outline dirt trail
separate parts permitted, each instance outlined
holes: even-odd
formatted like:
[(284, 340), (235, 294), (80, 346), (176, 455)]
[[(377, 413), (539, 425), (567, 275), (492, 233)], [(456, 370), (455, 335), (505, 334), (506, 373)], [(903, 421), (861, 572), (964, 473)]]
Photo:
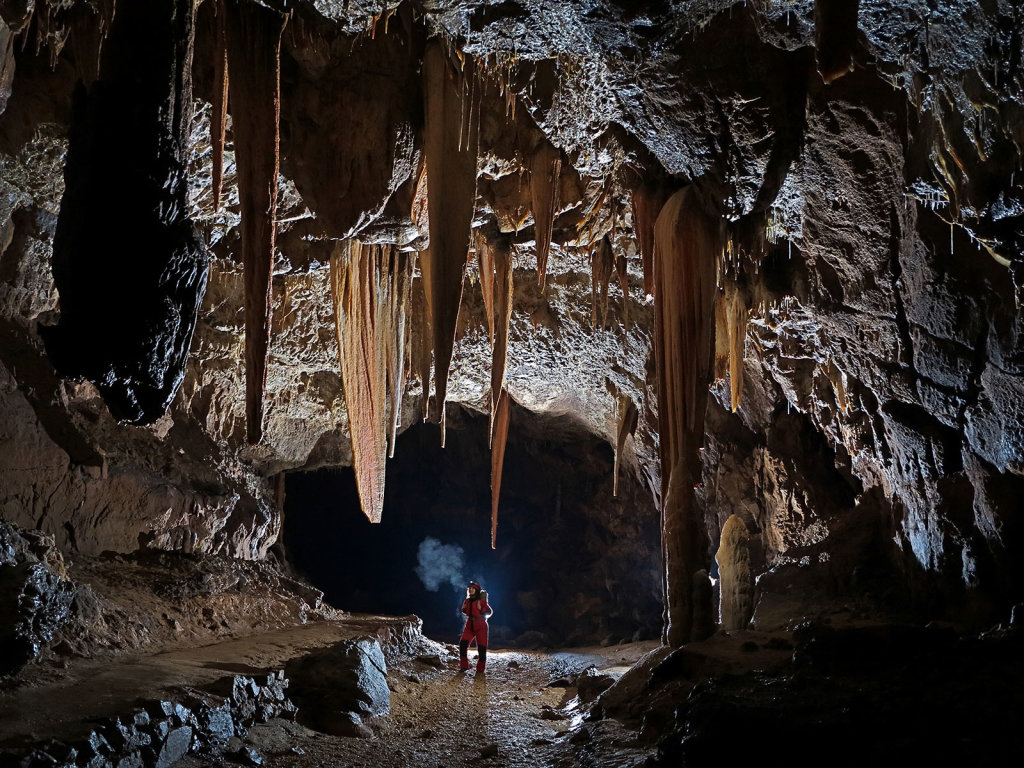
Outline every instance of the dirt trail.
[[(367, 721), (374, 734), (373, 738), (343, 738), (312, 731), (297, 723), (278, 720), (252, 728), (245, 741), (262, 753), (265, 765), (289, 768), (311, 768), (315, 766), (415, 766), (443, 768), (465, 764), (532, 768), (565, 764), (578, 765), (576, 756), (566, 761), (577, 746), (569, 744), (582, 720), (574, 689), (549, 685), (552, 681), (573, 676), (591, 665), (616, 677), (656, 644), (647, 643), (556, 652), (491, 651), (486, 674), (457, 671), (454, 657), (447, 668), (439, 669), (408, 658), (389, 668), (388, 680), (391, 691), (391, 714)], [(195, 768), (207, 764), (190, 756), (178, 764), (184, 768)]]

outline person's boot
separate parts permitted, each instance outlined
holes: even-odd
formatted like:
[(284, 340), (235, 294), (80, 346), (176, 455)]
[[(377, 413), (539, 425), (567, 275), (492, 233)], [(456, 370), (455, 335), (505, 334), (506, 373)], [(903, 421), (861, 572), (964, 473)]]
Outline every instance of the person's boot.
[(468, 642), (464, 641), (461, 641), (459, 646), (460, 654), (460, 670), (470, 670), (470, 663), (468, 657)]
[(486, 660), (486, 654), (487, 650), (484, 646), (483, 648), (479, 648), (476, 670), (477, 673), (481, 673), (485, 672)]

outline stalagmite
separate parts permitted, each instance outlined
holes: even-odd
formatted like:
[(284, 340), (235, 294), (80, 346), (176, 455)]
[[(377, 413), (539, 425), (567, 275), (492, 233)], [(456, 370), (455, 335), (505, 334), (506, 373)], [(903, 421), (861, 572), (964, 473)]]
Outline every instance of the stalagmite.
[(475, 206), (479, 115), (470, 88), (475, 76), (472, 57), (462, 59), (463, 69), (456, 68), (441, 39), (432, 39), (427, 46), (423, 63), (425, 107), (424, 148), (429, 172), (427, 179), (429, 210), (430, 254), (424, 274), (429, 274), (427, 289), (432, 328), (435, 378), (435, 404), (444, 444), (447, 379), (450, 367), (468, 252), (473, 211)]
[(623, 296), (622, 303), (622, 312), (625, 329), (628, 331), (631, 326), (629, 311), (629, 288), (627, 266), (628, 268), (627, 260), (623, 254), (619, 254), (615, 262), (616, 273)]
[(638, 187), (631, 196), (634, 232), (641, 255), (644, 279), (644, 290), (646, 295), (654, 295), (656, 291), (653, 268), (654, 236), (655, 221), (666, 197), (660, 190), (656, 190), (646, 187)]
[(492, 246), (492, 252), (496, 272), (495, 279), (495, 342), (492, 351), (491, 384), (491, 426), (490, 435), (493, 440), (495, 415), (497, 408), (497, 404), (504, 387), (504, 382), (509, 331), (511, 316), (514, 283), (510, 241), (506, 236), (498, 237)]
[(363, 512), (372, 523), (380, 522), (385, 488), (385, 470), (388, 439), (394, 428), (388, 429), (387, 410), (389, 398), (393, 409), (400, 409), (400, 393), (396, 401), (395, 388), (403, 386), (404, 322), (406, 287), (409, 274), (408, 259), (389, 246), (365, 245), (349, 239), (337, 245), (331, 259), (331, 284), (342, 379), (352, 444), (354, 470)]
[(753, 597), (754, 585), (750, 564), (750, 537), (746, 525), (738, 515), (733, 514), (727, 520), (722, 530), (720, 546), (715, 557), (719, 567), (720, 585), (721, 625), (725, 631), (736, 631), (746, 628), (753, 614)]
[(510, 398), (506, 389), (502, 389), (499, 395), (495, 409), (493, 437), (491, 453), (491, 487), (492, 503), (491, 526), (491, 548), (495, 550), (498, 515), (498, 509), (505, 451), (509, 429), (510, 411)]
[(226, 12), (223, 6), (223, 0), (218, 0), (214, 5), (215, 36), (213, 82), (213, 99), (211, 107), (212, 191), (214, 210), (220, 211), (223, 176), (225, 134), (228, 100), (228, 59), (226, 21)]
[(534, 221), (538, 279), (538, 284), (543, 291), (546, 286), (547, 264), (555, 215), (558, 207), (558, 189), (561, 170), (561, 152), (545, 140), (536, 149), (529, 159), (530, 173), (530, 188)]
[[(611, 275), (615, 267), (615, 260), (610, 242), (607, 237), (603, 237), (596, 246), (592, 248), (591, 255), (592, 285), (592, 327), (603, 331), (607, 325), (608, 299), (608, 289)], [(598, 326), (598, 319), (600, 311), (600, 326)]]
[(859, 0), (814, 0), (814, 41), (818, 70), (826, 84), (830, 83), (853, 70), (853, 53), (857, 43)]
[(625, 394), (620, 394), (617, 399), (617, 435), (614, 459), (613, 492), (613, 497), (618, 497), (618, 489), (620, 458), (625, 445), (626, 438), (635, 431), (638, 419), (638, 410), (632, 398)]
[(495, 333), (494, 302), (494, 257), (490, 246), (484, 236), (477, 236), (475, 246), (475, 250), (477, 254), (480, 282), (490, 343), (493, 350)]
[(700, 448), (704, 437), (704, 413), (711, 376), (714, 341), (714, 306), (718, 257), (720, 251), (718, 223), (706, 211), (702, 196), (693, 185), (676, 192), (665, 204), (655, 223), (654, 268), (656, 290), (654, 335), (657, 369), (660, 451), (662, 472), (663, 546), (664, 550), (667, 606), (666, 641), (675, 647), (690, 640), (694, 626), (693, 585), (696, 572), (707, 567), (706, 538), (693, 487), (701, 478)]
[(245, 303), (246, 395), (247, 437), (250, 443), (258, 443), (262, 436), (263, 403), (271, 328), (271, 280), (275, 242), (275, 224), (279, 154), (280, 78), (280, 41), (288, 16), (263, 5), (239, 0), (225, 0), (228, 58), (231, 74), (230, 95), (241, 208), (241, 246), (244, 265)]

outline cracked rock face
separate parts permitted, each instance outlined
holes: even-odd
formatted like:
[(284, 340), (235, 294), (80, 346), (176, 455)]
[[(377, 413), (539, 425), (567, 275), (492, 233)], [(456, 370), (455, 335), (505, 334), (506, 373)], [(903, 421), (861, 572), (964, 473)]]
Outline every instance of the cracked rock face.
[[(723, 524), (735, 513), (750, 531), (750, 561), (765, 603), (755, 621), (773, 622), (782, 585), (797, 584), (821, 601), (852, 594), (871, 602), (936, 611), (1000, 612), (1020, 596), (1022, 532), (1013, 515), (1024, 484), (1019, 296), (1024, 226), (1022, 11), (1015, 3), (861, 1), (855, 27), (815, 22), (814, 2), (542, 2), (393, 4), (298, 2), (281, 42), (281, 163), (263, 441), (246, 446), (243, 273), (233, 135), (228, 125), (223, 209), (213, 210), (209, 130), (214, 42), (210, 2), (197, 15), (186, 213), (210, 251), (211, 267), (182, 381), (166, 416), (147, 428), (116, 424), (91, 386), (59, 380), (42, 350), (38, 328), (66, 317), (51, 274), (73, 92), (87, 58), (57, 44), (65, 27), (83, 33), (58, 13), (33, 27), (4, 3), (0, 33), (0, 142), (0, 283), (4, 517), (52, 532), (62, 545), (92, 551), (149, 546), (262, 557), (281, 529), (270, 475), (353, 462), (327, 266), (339, 240), (349, 236), (421, 251), (429, 232), (417, 200), (423, 157), (423, 98), (419, 65), (427, 39), (440, 33), (487, 74), (480, 87), (480, 145), (474, 230), (485, 238), (503, 234), (513, 243), (514, 291), (505, 384), (515, 403), (537, 413), (566, 418), (615, 445), (618, 398), (629, 397), (639, 414), (622, 462), (660, 502), (659, 425), (652, 344), (653, 306), (646, 294), (630, 194), (642, 185), (667, 194), (690, 182), (700, 185), (735, 259), (720, 279), (737, 283), (749, 314), (742, 354), (742, 402), (733, 413), (730, 381), (711, 383), (699, 499), (713, 553)], [(481, 412), (489, 409), (491, 353), (478, 262), (471, 256), (462, 295), (447, 399)], [(529, 168), (542, 147), (561, 162), (545, 290), (536, 285), (537, 238)], [(608, 329), (594, 329), (592, 245), (605, 236), (626, 265), (625, 291), (612, 277)], [(399, 424), (406, 428), (424, 413), (431, 389), (412, 361)], [(415, 361), (431, 338), (422, 320), (411, 322), (406, 360)], [(5, 39), (42, 35), (42, 54), (20, 45), (5, 54)], [(423, 317), (422, 274), (417, 271), (408, 316)]]

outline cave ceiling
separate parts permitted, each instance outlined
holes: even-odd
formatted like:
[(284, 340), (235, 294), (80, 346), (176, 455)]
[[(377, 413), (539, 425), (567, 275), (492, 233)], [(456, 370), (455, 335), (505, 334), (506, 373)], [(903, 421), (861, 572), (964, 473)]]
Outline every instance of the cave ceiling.
[[(891, 561), (962, 587), (991, 582), (1012, 593), (1022, 580), (1011, 556), (1022, 535), (1012, 516), (1024, 471), (1019, 300), (1024, 284), (1024, 82), (1021, 5), (1012, 2), (538, 1), (452, 2), (162, 0), (141, 10), (125, 0), (5, 0), (0, 3), (3, 323), (12, 342), (3, 359), (6, 392), (15, 393), (44, 354), (61, 374), (10, 400), (37, 426), (39, 448), (83, 466), (141, 467), (188, 482), (169, 519), (141, 511), (130, 525), (146, 541), (259, 556), (277, 536), (269, 478), (290, 470), (356, 464), (368, 517), (380, 512), (388, 447), (398, 431), (425, 417), (443, 422), (445, 402), (496, 415), (495, 438), (502, 440), (501, 397), (531, 412), (565, 418), (614, 445), (619, 463), (662, 503), (672, 462), (683, 462), (711, 545), (732, 513), (758, 535), (765, 568), (809, 563), (845, 569), (860, 551), (835, 545), (840, 538), (889, 542)], [(699, 241), (709, 256), (690, 270), (709, 290), (703, 326), (672, 336), (658, 330), (706, 299), (678, 299), (697, 278), (660, 275), (650, 258)], [(218, 520), (198, 534), (181, 517), (191, 507)], [(85, 498), (96, 479), (87, 474), (70, 498)], [(678, 367), (680, 385), (656, 372)], [(39, 512), (4, 512), (35, 523)]]

